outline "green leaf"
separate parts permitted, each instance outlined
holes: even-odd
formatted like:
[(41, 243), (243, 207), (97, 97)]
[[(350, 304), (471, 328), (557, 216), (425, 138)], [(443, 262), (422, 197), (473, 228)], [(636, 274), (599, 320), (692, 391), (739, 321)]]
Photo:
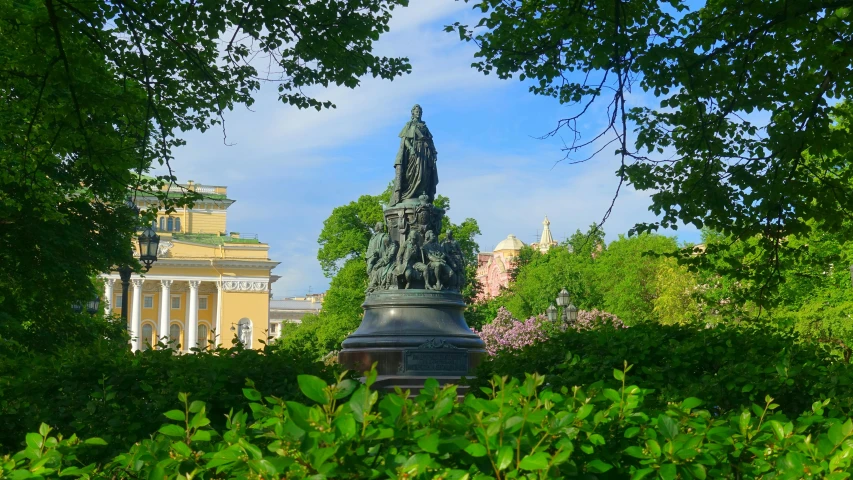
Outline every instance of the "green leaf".
[(205, 402), (199, 401), (193, 401), (190, 406), (189, 408), (189, 412), (194, 413), (196, 413), (202, 410), (205, 406)]
[(471, 443), (465, 448), (465, 452), (474, 457), (482, 457), (486, 455), (487, 451), (486, 447), (481, 444), (477, 443)]
[(682, 409), (689, 411), (699, 406), (703, 403), (700, 399), (693, 397), (689, 397), (683, 401), (681, 405)]
[(677, 477), (677, 468), (675, 464), (670, 463), (666, 463), (661, 465), (659, 471), (659, 475), (662, 480), (675, 480)]
[(658, 418), (658, 429), (664, 437), (669, 440), (673, 440), (678, 434), (678, 425), (672, 418), (662, 414)]
[(242, 390), (244, 395), (248, 400), (253, 401), (260, 401), (262, 397), (260, 392), (254, 389), (250, 388), (243, 388)]
[(649, 475), (654, 473), (656, 469), (650, 468), (645, 468), (635, 471), (634, 473), (631, 477), (631, 480), (641, 480)]
[(844, 439), (844, 435), (842, 432), (842, 426), (838, 423), (834, 423), (829, 427), (827, 435), (830, 441), (835, 445), (839, 445)]
[(742, 434), (745, 434), (750, 424), (751, 418), (751, 414), (748, 409), (744, 409), (741, 414), (739, 418), (739, 425)]
[(608, 399), (617, 404), (621, 403), (622, 398), (621, 397), (620, 393), (613, 389), (603, 389), (603, 395)]
[(93, 437), (85, 440), (84, 443), (90, 445), (95, 445), (102, 446), (107, 445), (107, 442), (102, 439), (98, 437)]
[(521, 469), (533, 471), (540, 470), (544, 470), (549, 467), (550, 457), (546, 452), (538, 452), (524, 457), (523, 457), (519, 465)]
[(785, 434), (783, 425), (779, 422), (775, 420), (772, 420), (768, 422), (770, 426), (775, 434), (778, 440), (781, 440), (785, 438)]
[(417, 443), (420, 448), (429, 453), (437, 454), (438, 452), (439, 436), (433, 433), (422, 437), (417, 440)]
[(355, 420), (360, 423), (364, 423), (365, 419), (365, 414), (367, 411), (367, 405), (370, 393), (366, 385), (361, 385), (353, 394), (347, 404), (353, 413)]
[(43, 437), (37, 433), (27, 433), (25, 437), (26, 443), (28, 447), (39, 450), (42, 446)]
[(356, 432), (356, 423), (353, 415), (349, 414), (345, 414), (335, 419), (334, 424), (338, 429), (342, 437), (346, 439), (349, 438), (354, 437)]
[(298, 375), (297, 380), (300, 389), (304, 395), (315, 402), (324, 405), (328, 404), (329, 400), (325, 391), (328, 385), (323, 380), (318, 377), (310, 375)]
[(186, 433), (183, 427), (173, 424), (164, 425), (157, 431), (160, 433), (167, 436), (174, 437), (183, 437)]
[(578, 411), (576, 417), (578, 420), (582, 420), (588, 416), (593, 410), (593, 405), (589, 403), (587, 403), (582, 406)]
[(692, 475), (699, 480), (703, 480), (707, 478), (707, 472), (704, 466), (700, 464), (694, 464), (689, 464), (685, 467), (692, 473)]
[(603, 473), (608, 471), (613, 468), (612, 465), (606, 463), (598, 459), (594, 459), (586, 464), (587, 471), (595, 473)]
[(625, 430), (624, 437), (627, 438), (632, 438), (639, 434), (642, 428), (638, 427), (629, 427), (629, 428)]
[(198, 430), (191, 436), (191, 441), (196, 442), (210, 442), (211, 438), (210, 432), (206, 430)]
[(184, 412), (179, 410), (169, 410), (171, 411), (167, 411), (164, 415), (168, 418), (172, 420), (179, 421), (185, 421), (186, 419)]
[(647, 456), (641, 447), (637, 446), (631, 446), (625, 449), (625, 453), (633, 457), (643, 459), (647, 458)]
[(335, 399), (341, 399), (346, 397), (350, 395), (359, 385), (359, 383), (353, 380), (349, 379), (345, 379), (337, 385), (337, 389), (335, 393)]
[(514, 457), (514, 452), (511, 446), (507, 445), (503, 445), (500, 449), (497, 456), (496, 464), (499, 471), (505, 470), (511, 464)]
[(624, 379), (624, 373), (623, 371), (618, 369), (613, 369), (613, 374), (614, 378), (618, 381), (623, 381)]

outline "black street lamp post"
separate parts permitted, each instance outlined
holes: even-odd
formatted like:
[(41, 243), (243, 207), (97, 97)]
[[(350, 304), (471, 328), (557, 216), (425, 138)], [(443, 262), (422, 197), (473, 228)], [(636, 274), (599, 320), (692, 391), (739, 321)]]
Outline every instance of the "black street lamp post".
[[(147, 226), (137, 238), (139, 250), (139, 259), (142, 264), (145, 271), (149, 271), (153, 263), (157, 261), (157, 256), (160, 240), (160, 236), (156, 234), (152, 226)], [(122, 283), (122, 297), (121, 318), (126, 321), (128, 309), (128, 294), (130, 277), (133, 271), (129, 265), (123, 265), (118, 268), (118, 272)], [(138, 209), (132, 202), (128, 202), (128, 206), (133, 209), (138, 213)]]
[(120, 276), (122, 288), (122, 297), (121, 318), (126, 321), (127, 319), (128, 297), (129, 281), (132, 273), (132, 269), (128, 265), (124, 265), (118, 268), (118, 272)]

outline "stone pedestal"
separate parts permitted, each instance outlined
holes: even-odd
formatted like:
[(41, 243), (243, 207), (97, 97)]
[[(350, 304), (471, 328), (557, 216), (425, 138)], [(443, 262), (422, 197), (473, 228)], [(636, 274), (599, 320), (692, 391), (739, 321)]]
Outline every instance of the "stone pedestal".
[(464, 376), (472, 376), (485, 352), (484, 343), (467, 325), (463, 315), (465, 304), (460, 294), (455, 292), (415, 289), (378, 291), (368, 294), (363, 306), (365, 313), (359, 328), (343, 342), (343, 348), (339, 355), (339, 362), (348, 369), (363, 372), (370, 369), (373, 362), (377, 362), (378, 377), (375, 387), (392, 389), (395, 385), (404, 388), (418, 389), (428, 377), (439, 379), (441, 383), (451, 383)]

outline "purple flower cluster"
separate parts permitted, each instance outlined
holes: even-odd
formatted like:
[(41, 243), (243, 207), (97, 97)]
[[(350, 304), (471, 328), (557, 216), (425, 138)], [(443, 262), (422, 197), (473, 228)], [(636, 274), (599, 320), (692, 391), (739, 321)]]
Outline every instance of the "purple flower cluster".
[[(551, 324), (545, 315), (534, 316), (522, 321), (515, 319), (506, 308), (500, 307), (496, 317), (492, 322), (484, 326), (482, 331), (472, 329), (484, 341), (487, 353), (492, 356), (504, 351), (519, 350), (527, 346), (548, 340), (551, 333), (557, 330), (556, 325)], [(628, 328), (616, 315), (595, 309), (591, 311), (579, 310), (577, 321), (572, 327), (577, 330), (586, 330), (605, 325), (610, 325), (615, 328)]]
[(511, 313), (501, 306), (494, 321), (484, 326), (482, 331), (474, 330), (485, 343), (487, 353), (493, 356), (502, 351), (509, 350), (517, 350), (536, 343), (547, 340), (549, 336), (543, 327), (547, 319), (544, 315), (530, 318), (522, 322), (512, 317)]
[(577, 330), (587, 330), (599, 326), (606, 325), (608, 324), (614, 328), (627, 328), (627, 326), (615, 315), (596, 309), (589, 311), (579, 310), (577, 320), (573, 327)]

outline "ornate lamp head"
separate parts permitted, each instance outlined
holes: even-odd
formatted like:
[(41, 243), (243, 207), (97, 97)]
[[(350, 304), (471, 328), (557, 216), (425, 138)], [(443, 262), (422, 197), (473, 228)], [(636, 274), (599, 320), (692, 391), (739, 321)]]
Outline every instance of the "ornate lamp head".
[(556, 322), (557, 320), (557, 308), (552, 304), (547, 308), (546, 312), (547, 314), (547, 318), (552, 322)]
[(147, 272), (153, 263), (157, 260), (158, 249), (160, 240), (160, 236), (149, 226), (139, 235), (138, 239), (140, 255), (140, 260), (143, 264)]
[(577, 321), (578, 315), (578, 309), (572, 304), (570, 304), (567, 308), (567, 319), (569, 323), (574, 323)]
[(90, 299), (87, 303), (86, 309), (89, 314), (95, 314), (99, 309), (100, 301), (100, 297), (97, 296), (91, 300)]
[(568, 291), (564, 287), (558, 295), (556, 301), (557, 301), (557, 305), (561, 307), (565, 307), (569, 305), (570, 301), (570, 296)]

